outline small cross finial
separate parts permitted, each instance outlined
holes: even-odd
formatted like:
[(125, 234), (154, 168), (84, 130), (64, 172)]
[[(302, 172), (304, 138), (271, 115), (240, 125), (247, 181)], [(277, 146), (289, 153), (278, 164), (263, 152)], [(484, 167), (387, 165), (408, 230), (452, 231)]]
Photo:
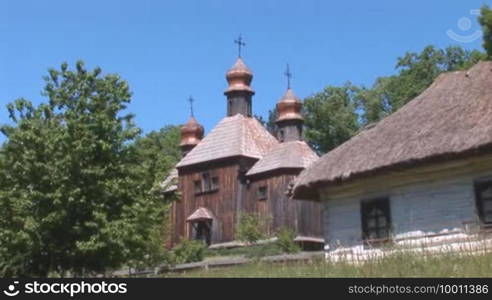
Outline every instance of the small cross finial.
[(289, 90), (291, 86), (290, 82), (292, 75), (290, 71), (289, 64), (287, 64), (285, 73), (284, 73), (287, 78), (287, 87)]
[(191, 117), (194, 117), (193, 104), (194, 100), (195, 101), (191, 95), (188, 100), (190, 104), (190, 111)]
[(238, 46), (238, 57), (241, 58), (241, 47), (246, 45), (245, 42), (243, 42), (241, 34), (240, 34), (238, 38), (239, 39), (234, 40), (234, 44), (235, 42)]

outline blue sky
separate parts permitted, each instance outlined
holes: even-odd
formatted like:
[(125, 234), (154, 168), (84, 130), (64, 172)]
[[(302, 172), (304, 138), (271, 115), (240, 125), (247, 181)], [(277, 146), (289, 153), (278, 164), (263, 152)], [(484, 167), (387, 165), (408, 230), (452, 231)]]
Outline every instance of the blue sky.
[(243, 59), (254, 72), (253, 87), (256, 91), (253, 109), (256, 114), (265, 116), (285, 90), (287, 81), (283, 75), (286, 62), (290, 64), (293, 75), (292, 85), (298, 96), (304, 97), (321, 90), (327, 85), (340, 85), (347, 81), (370, 86), (376, 77), (393, 74), (396, 58), (408, 51), (419, 51), (428, 44), (444, 47), (451, 45), (460, 45), (468, 49), (481, 49), (481, 39), (466, 43), (453, 40), (445, 32), (449, 30), (466, 37), (480, 29), (471, 11), (491, 1), (426, 1), (422, 0), (404, 1), (327, 1), (315, 0), (293, 1), (145, 1), (86, 0), (82, 1), (50, 1), (0, 0), (0, 123), (8, 122), (5, 105), (21, 96), (37, 103), (47, 100), (39, 95), (44, 85), (42, 78), (50, 67), (58, 67), (64, 60), (73, 65), (78, 58), (84, 60), (89, 68), (99, 66), (107, 73), (117, 73), (129, 82), (133, 95), (129, 111), (136, 114), (136, 123), (146, 132), (160, 128), (167, 124), (180, 124), (187, 120), (189, 113), (187, 98), (192, 94), (195, 99), (195, 115), (208, 131), (225, 115), (225, 99), (222, 93), (226, 87), (225, 73), (237, 58), (237, 49), (233, 41), (241, 32), (247, 44), (243, 52)]

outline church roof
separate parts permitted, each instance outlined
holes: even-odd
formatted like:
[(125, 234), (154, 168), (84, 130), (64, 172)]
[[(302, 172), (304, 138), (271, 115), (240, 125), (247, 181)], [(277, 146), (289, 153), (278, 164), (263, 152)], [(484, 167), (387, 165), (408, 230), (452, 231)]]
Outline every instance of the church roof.
[(291, 141), (279, 144), (256, 163), (253, 166), (247, 173), (248, 176), (255, 175), (279, 169), (294, 168), (304, 169), (310, 165), (319, 158), (317, 154), (303, 141)]
[(440, 75), (429, 88), (394, 113), (383, 119), (372, 128), (364, 130), (346, 142), (321, 157), (318, 162), (302, 172), (296, 181), (293, 196), (302, 199), (315, 198), (320, 187), (341, 184), (349, 180), (377, 174), (390, 170), (408, 168), (432, 162), (439, 162), (492, 152), (492, 62), (480, 62), (467, 71), (448, 72)]
[(233, 116), (223, 118), (197, 146), (192, 150), (177, 164), (177, 168), (198, 164), (206, 162), (230, 157), (241, 156), (250, 157), (259, 159), (279, 143), (255, 118), (246, 117), (241, 114), (237, 114)]

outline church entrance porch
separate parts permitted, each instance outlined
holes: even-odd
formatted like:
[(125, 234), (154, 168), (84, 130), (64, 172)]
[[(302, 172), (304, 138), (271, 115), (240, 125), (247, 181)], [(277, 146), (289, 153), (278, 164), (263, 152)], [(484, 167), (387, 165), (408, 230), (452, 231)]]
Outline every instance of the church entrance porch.
[(203, 207), (200, 207), (192, 214), (186, 219), (189, 225), (188, 235), (190, 239), (203, 241), (207, 245), (211, 245), (212, 230), (213, 216), (211, 212), (207, 209)]
[(210, 245), (211, 243), (211, 232), (212, 220), (204, 220), (202, 221), (190, 222), (190, 223), (192, 227), (192, 236), (194, 240), (198, 240), (203, 241), (206, 245)]

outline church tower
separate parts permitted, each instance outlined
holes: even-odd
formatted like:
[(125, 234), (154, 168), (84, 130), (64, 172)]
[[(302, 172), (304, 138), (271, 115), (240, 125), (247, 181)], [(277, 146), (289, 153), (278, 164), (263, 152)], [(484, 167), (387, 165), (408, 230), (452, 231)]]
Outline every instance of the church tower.
[(194, 101), (192, 97), (189, 98), (190, 106), (190, 117), (187, 123), (181, 127), (181, 139), (180, 146), (182, 153), (183, 157), (188, 153), (202, 140), (204, 133), (204, 129), (202, 125), (200, 125), (194, 117), (193, 106)]
[(303, 140), (303, 127), (304, 121), (301, 113), (302, 109), (302, 103), (294, 93), (290, 86), (290, 79), (291, 75), (288, 64), (285, 74), (287, 77), (287, 90), (283, 97), (278, 101), (276, 106), (277, 110), (277, 116), (276, 123), (278, 127), (277, 134), (277, 138), (280, 142), (299, 141)]
[(252, 97), (255, 93), (250, 85), (253, 77), (253, 73), (245, 64), (241, 57), (241, 47), (245, 45), (240, 36), (235, 42), (238, 46), (239, 52), (238, 59), (232, 67), (226, 74), (226, 78), (228, 83), (228, 87), (224, 93), (227, 98), (227, 116), (233, 116), (237, 114), (242, 114), (243, 116), (250, 117), (252, 116)]

